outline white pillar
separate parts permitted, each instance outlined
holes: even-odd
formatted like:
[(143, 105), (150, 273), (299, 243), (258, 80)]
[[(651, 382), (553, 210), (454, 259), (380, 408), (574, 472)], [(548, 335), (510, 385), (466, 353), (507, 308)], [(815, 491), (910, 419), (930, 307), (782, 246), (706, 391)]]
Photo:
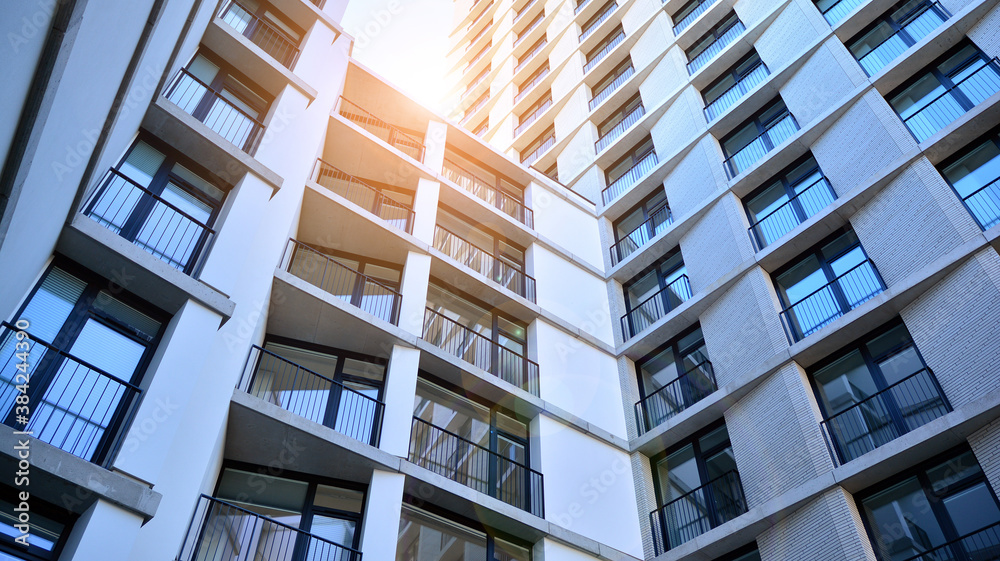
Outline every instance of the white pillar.
[(402, 297), (399, 320), (399, 327), (419, 337), (422, 335), (422, 331), (429, 284), (431, 257), (425, 254), (413, 252), (409, 252), (406, 259), (401, 282), (401, 293)]
[(401, 474), (374, 470), (369, 485), (361, 531), (361, 549), (365, 559), (380, 560), (395, 560), (405, 476)]
[(384, 401), (385, 405), (380, 443), (380, 448), (388, 453), (405, 458), (408, 453), (411, 424), (418, 373), (420, 354), (418, 349), (395, 345), (391, 354)]
[[(88, 561), (99, 559), (106, 561), (126, 560), (143, 522), (141, 515), (134, 514), (98, 498), (77, 521), (73, 526), (60, 559), (74, 561)], [(163, 552), (164, 558), (172, 558), (177, 552)]]
[(434, 227), (436, 223), (436, 216), (439, 200), (440, 186), (438, 182), (422, 178), (418, 182), (417, 188), (414, 198), (414, 220), (413, 235), (421, 241), (429, 245), (433, 245)]
[(448, 125), (445, 123), (437, 121), (429, 121), (428, 128), (424, 140), (425, 149), (423, 163), (435, 172), (440, 172), (442, 167), (445, 153)]

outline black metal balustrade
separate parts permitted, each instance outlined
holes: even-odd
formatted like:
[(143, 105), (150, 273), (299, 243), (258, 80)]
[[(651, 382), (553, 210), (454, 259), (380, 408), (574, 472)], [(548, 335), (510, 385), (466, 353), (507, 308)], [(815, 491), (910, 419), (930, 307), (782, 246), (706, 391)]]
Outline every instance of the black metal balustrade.
[(298, 57), (300, 51), (296, 41), (286, 33), (269, 22), (257, 16), (248, 8), (233, 0), (226, 0), (221, 9), (218, 17), (259, 47), (285, 67), (291, 69)]
[(515, 138), (521, 134), (542, 115), (553, 105), (551, 98), (536, 108), (530, 115), (526, 115), (521, 118), (518, 125), (515, 127), (514, 134)]
[(864, 0), (841, 0), (821, 11), (822, 14), (829, 24), (833, 25), (847, 15), (862, 3)]
[(426, 308), (422, 338), (426, 341), (457, 357), (495, 376), (536, 396), (539, 394), (538, 364), (531, 360), (493, 341), (481, 334), (434, 310)]
[(226, 100), (224, 96), (197, 78), (186, 69), (182, 68), (166, 89), (164, 94), (166, 98), (203, 123), (212, 130), (248, 154), (253, 155), (264, 135), (265, 126), (255, 117)]
[(947, 13), (938, 2), (921, 4), (909, 13), (900, 18), (897, 23), (898, 29), (893, 33), (885, 38), (857, 60), (868, 76), (872, 76), (895, 59), (910, 47), (900, 34), (903, 30), (914, 41), (918, 41), (928, 35), (946, 19), (941, 15)]
[(582, 30), (579, 36), (579, 42), (581, 43), (605, 22), (618, 7), (617, 3), (612, 3), (602, 14), (585, 29)]
[(422, 161), (424, 152), (424, 145), (422, 141), (415, 138), (383, 120), (343, 97), (341, 97), (338, 104), (338, 113), (417, 161)]
[(747, 512), (747, 505), (738, 471), (732, 470), (672, 500), (650, 514), (655, 551), (659, 555)]
[(994, 561), (1000, 558), (1000, 522), (966, 534), (957, 539), (906, 558), (900, 561)]
[[(91, 462), (106, 467), (110, 466), (123, 441), (127, 427), (131, 426), (143, 391), (137, 386), (29, 334), (18, 336), (23, 331), (4, 321), (0, 326), (0, 355), (4, 363), (0, 366), (4, 381), (0, 387), (0, 403), (7, 404), (3, 409), (3, 423), (20, 431), (26, 431), (36, 439)], [(14, 400), (21, 395), (18, 385), (27, 386), (30, 415), (17, 410), (19, 404)]]
[(189, 274), (197, 272), (215, 235), (216, 231), (115, 169), (111, 169), (84, 206), (83, 213), (103, 226), (127, 239), (140, 248), (177, 269)]
[(595, 153), (599, 153), (607, 147), (640, 119), (645, 113), (644, 107), (641, 103), (621, 119), (613, 128), (609, 130), (595, 142)]
[(612, 51), (620, 44), (624, 41), (625, 37), (624, 31), (620, 31), (615, 37), (592, 58), (586, 62), (583, 68), (584, 75), (595, 67)]
[(962, 199), (965, 204), (982, 229), (986, 230), (1000, 222), (1000, 178), (998, 178), (974, 191)]
[(385, 405), (380, 401), (255, 345), (250, 350), (238, 387), (247, 393), (316, 423), (322, 424), (356, 440), (378, 447)]
[(724, 162), (724, 166), (731, 180), (763, 158), (771, 151), (798, 131), (799, 127), (791, 113), (787, 113), (784, 117), (772, 123), (761, 133), (727, 158)]
[(434, 247), (485, 277), (532, 302), (536, 301), (535, 279), (517, 268), (497, 258), (491, 253), (477, 246), (453, 232), (439, 225), (435, 225)]
[(282, 259), (285, 270), (297, 277), (346, 302), (384, 321), (395, 324), (397, 322), (401, 296), (396, 290), (341, 263), (335, 259), (294, 239), (290, 239)]
[(958, 97), (976, 106), (1000, 90), (1000, 62), (994, 58), (952, 86), (924, 104), (902, 120), (918, 142), (922, 142), (966, 113), (971, 108), (965, 107)]
[(655, 151), (651, 151), (645, 155), (627, 171), (605, 188), (602, 192), (602, 199), (605, 205), (614, 200), (626, 191), (651, 170), (655, 167), (658, 161)]
[(718, 0), (701, 0), (697, 6), (680, 20), (673, 25), (673, 32), (676, 37), (678, 35), (710, 7), (715, 4)]
[(634, 66), (630, 65), (617, 77), (613, 81), (600, 91), (594, 94), (588, 105), (591, 112), (627, 81), (634, 73)]
[(523, 464), (494, 452), (489, 449), (414, 416), (412, 423), (408, 460), (419, 466), (540, 517), (544, 517), (543, 498), (543, 475)]
[(747, 93), (766, 79), (769, 75), (769, 71), (762, 61), (758, 61), (740, 80), (731, 86), (705, 107), (704, 111), (707, 121), (711, 121), (720, 115), (733, 105)]
[(610, 247), (612, 265), (616, 265), (650, 241), (654, 237), (666, 226), (672, 223), (672, 215), (668, 206), (663, 206), (652, 213), (647, 220)]
[(262, 515), (224, 500), (206, 495), (200, 496), (176, 561), (224, 560), (229, 561), (286, 561), (292, 559), (307, 559), (311, 561), (362, 561), (361, 552)]
[(495, 183), (484, 179), (451, 160), (445, 158), (442, 169), (444, 175), (447, 179), (521, 223), (528, 227), (533, 229), (533, 211), (525, 206), (523, 201), (499, 188)]
[(736, 20), (725, 30), (717, 37), (715, 41), (687, 63), (687, 67), (689, 74), (693, 74), (722, 51), (745, 31), (745, 26), (741, 21)]
[(318, 158), (313, 177), (315, 182), (363, 208), (367, 211), (394, 226), (408, 233), (412, 233), (414, 210), (409, 206), (391, 199), (378, 190), (359, 179)]
[(930, 369), (923, 369), (833, 415), (821, 424), (837, 464), (844, 464), (901, 436), (906, 433), (950, 412), (951, 408)]
[(637, 305), (621, 318), (621, 326), (623, 337), (626, 341), (650, 326), (686, 300), (690, 299), (693, 295), (689, 280), (686, 275), (681, 275), (665, 287)]
[(534, 150), (521, 158), (521, 163), (525, 165), (530, 166), (546, 152), (556, 144), (556, 139), (554, 133), (548, 137)]
[(785, 235), (804, 221), (817, 213), (835, 200), (836, 195), (825, 177), (821, 177), (811, 184), (802, 189), (793, 197), (777, 208), (759, 219), (750, 226), (748, 231), (756, 252)]
[(816, 290), (782, 310), (780, 314), (789, 342), (794, 343), (815, 332), (883, 291), (885, 287), (870, 261), (865, 260)]
[(635, 404), (635, 414), (640, 435), (658, 426), (677, 414), (706, 397), (718, 389), (712, 365), (709, 361), (705, 360), (682, 373), (677, 378)]

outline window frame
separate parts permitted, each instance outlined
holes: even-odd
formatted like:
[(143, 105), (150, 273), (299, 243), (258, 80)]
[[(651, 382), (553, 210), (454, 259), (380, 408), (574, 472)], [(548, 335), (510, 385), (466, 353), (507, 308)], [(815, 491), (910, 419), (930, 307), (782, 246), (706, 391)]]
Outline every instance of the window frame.
[[(36, 513), (46, 518), (63, 524), (63, 529), (58, 539), (50, 552), (45, 552), (36, 546), (29, 544), (27, 549), (18, 543), (11, 537), (0, 533), (0, 554), (5, 553), (17, 558), (27, 561), (55, 561), (59, 560), (73, 528), (79, 517), (79, 513), (73, 512), (69, 508), (57, 506), (32, 493), (30, 509), (32, 513)], [(20, 501), (18, 495), (21, 489), (3, 484), (0, 488), (0, 496), (4, 501), (16, 506)]]
[[(492, 238), (492, 249), (482, 248), (470, 240), (466, 239), (469, 244), (491, 254), (495, 259), (525, 275), (527, 249), (504, 235), (500, 232), (489, 227), (485, 224), (472, 219), (463, 213), (446, 204), (441, 202), (438, 207), (444, 210), (453, 217), (458, 219), (471, 229), (476, 229)], [(520, 262), (502, 249), (504, 244), (520, 251), (522, 256)], [(434, 225), (440, 225), (437, 220)], [(455, 235), (461, 235), (457, 231)]]
[[(773, 151), (776, 146), (766, 133), (773, 125), (788, 116), (792, 118), (798, 128), (797, 122), (779, 93), (774, 99), (766, 104), (719, 139), (719, 143), (727, 162), (738, 153), (751, 144), (758, 138), (762, 139), (766, 153)], [(752, 125), (756, 128), (756, 134), (750, 142), (730, 153), (726, 146), (727, 142), (738, 136), (742, 131)], [(767, 119), (762, 119), (764, 114), (774, 109), (780, 105), (784, 107), (784, 111), (776, 113)]]
[[(641, 215), (642, 219), (637, 229), (647, 224), (653, 215), (661, 211), (662, 209), (667, 208), (669, 214), (669, 203), (664, 189), (655, 190), (637, 204), (633, 206), (612, 222), (612, 232), (615, 238), (615, 245), (628, 237), (630, 232), (621, 237), (618, 226), (627, 218), (631, 216), (637, 211), (641, 211)], [(663, 198), (662, 203), (650, 207), (648, 204), (662, 194)], [(654, 232), (650, 231), (646, 233), (651, 238), (655, 236)]]
[[(777, 173), (773, 175), (752, 191), (741, 199), (741, 202), (751, 227), (750, 231), (758, 247), (763, 248), (769, 245), (759, 238), (757, 232), (753, 227), (771, 214), (765, 215), (759, 219), (755, 217), (749, 206), (752, 201), (780, 183), (787, 199), (785, 204), (789, 204), (800, 224), (811, 218), (806, 212), (799, 199), (798, 195), (795, 191), (795, 187), (802, 185), (805, 179), (818, 171), (821, 177), (820, 181), (828, 180), (820, 165), (810, 150)], [(794, 179), (789, 179), (792, 172), (810, 160), (815, 164)]]
[[(649, 461), (653, 476), (654, 495), (658, 511), (665, 505), (661, 504), (662, 492), (661, 484), (657, 475), (658, 464), (673, 454), (690, 445), (692, 449), (698, 471), (701, 488), (711, 482), (707, 474), (708, 470), (705, 459), (718, 453), (728, 448), (732, 450), (732, 442), (724, 419), (719, 419), (696, 431), (662, 451), (649, 457)], [(701, 450), (700, 440), (721, 427), (725, 427), (727, 437), (725, 441), (705, 450)], [(712, 509), (712, 528), (718, 527), (715, 517), (719, 515)]]
[[(688, 64), (690, 63), (719, 39), (723, 35), (727, 32), (731, 26), (740, 21), (738, 15), (734, 10), (730, 10), (720, 21), (691, 44), (688, 48), (684, 49)], [(704, 47), (696, 51), (696, 47), (704, 45)], [(710, 37), (712, 41), (707, 41)]]
[[(605, 185), (609, 186), (623, 177), (639, 163), (650, 154), (655, 152), (655, 143), (650, 135), (647, 135), (638, 142), (623, 155), (603, 170), (605, 178)], [(609, 172), (628, 162), (632, 164), (620, 175), (612, 180)], [(647, 149), (643, 149), (645, 145)]]
[[(430, 284), (435, 286), (440, 290), (445, 293), (466, 301), (466, 302), (486, 311), (491, 319), (491, 335), (489, 339), (494, 346), (493, 353), (499, 352), (494, 347), (503, 347), (498, 338), (501, 334), (510, 339), (522, 344), (524, 348), (524, 354), (519, 356), (528, 358), (528, 324), (480, 300), (474, 296), (432, 275), (430, 279)], [(525, 334), (523, 340), (498, 326), (500, 318), (523, 329)], [(474, 331), (470, 326), (460, 324), (465, 328)], [(492, 359), (494, 364), (498, 361), (494, 355)]]
[[(952, 182), (944, 173), (946, 169), (968, 156), (976, 149), (991, 142), (998, 149), (998, 157), (1000, 157), (1000, 126), (991, 130), (967, 143), (954, 153), (949, 156), (935, 166), (939, 174), (952, 191), (981, 230), (985, 231), (979, 217), (973, 211), (966, 200), (958, 191)], [(989, 182), (977, 188), (982, 189), (991, 184), (1000, 180), (1000, 175)], [(989, 228), (997, 226), (995, 224)]]
[(898, 20), (892, 19), (892, 14), (906, 5), (911, 0), (900, 0), (877, 17), (868, 25), (844, 42), (845, 47), (860, 64), (860, 59), (868, 55), (873, 49), (858, 58), (851, 47), (882, 24), (888, 24), (892, 33), (883, 42), (898, 34), (906, 46), (905, 50), (910, 48), (918, 42), (909, 35), (904, 26), (914, 21), (911, 17), (924, 7), (935, 12), (946, 22), (951, 15), (948, 11), (935, 0), (922, 0)]
[[(228, 60), (201, 45), (184, 67), (186, 71), (190, 72), (190, 65), (200, 56), (218, 67), (218, 71), (208, 87), (217, 95), (225, 91), (229, 93), (258, 112), (257, 121), (263, 123), (275, 99), (268, 91), (260, 86), (239, 70)], [(203, 122), (208, 115), (213, 103), (211, 95), (204, 95), (190, 114), (196, 119)], [(241, 91), (244, 87), (260, 100), (250, 99)]]
[[(692, 351), (685, 354), (680, 345), (681, 341), (686, 337), (701, 329), (700, 321), (685, 329), (671, 339), (655, 348), (634, 362), (640, 397), (639, 401), (643, 401), (658, 390), (648, 391), (653, 388), (645, 388), (645, 384), (641, 370), (645, 364), (669, 349), (674, 357), (674, 364), (683, 365), (683, 359), (694, 353), (690, 346), (685, 348)], [(706, 341), (703, 332), (700, 339), (701, 347), (705, 348), (706, 361), (710, 360)], [(680, 380), (687, 372), (681, 372), (678, 368), (678, 377), (672, 381)], [(684, 392), (685, 400), (691, 394)], [(685, 403), (685, 407), (690, 407), (693, 403)], [(688, 383), (681, 382), (687, 387)]]
[[(418, 511), (424, 512), (448, 521), (452, 523), (485, 535), (487, 544), (485, 561), (492, 561), (496, 559), (496, 546), (495, 542), (497, 538), (501, 539), (519, 547), (523, 547), (527, 551), (530, 561), (532, 557), (532, 549), (534, 544), (500, 530), (484, 525), (481, 521), (468, 518), (450, 511), (426, 500), (404, 492), (402, 503), (405, 511), (407, 506)], [(397, 536), (397, 550), (399, 541)], [(473, 559), (468, 561), (478, 561)]]
[[(757, 67), (758, 63), (766, 69), (767, 68), (756, 49), (752, 47), (749, 53), (740, 58), (736, 63), (727, 68), (725, 72), (699, 91), (701, 95), (705, 107), (709, 107), (713, 103), (719, 99), (729, 88), (721, 92), (720, 95), (710, 101), (707, 96), (707, 93), (728, 78), (734, 78), (733, 87), (737, 85)], [(740, 68), (750, 62), (755, 56), (758, 62), (745, 67), (741, 73)]]
[(625, 101), (622, 105), (606, 118), (597, 125), (597, 133), (598, 139), (601, 139), (622, 122), (633, 111), (644, 104), (639, 92), (636, 92), (631, 98)]
[[(632, 303), (629, 291), (632, 286), (644, 278), (650, 273), (655, 271), (659, 288), (656, 294), (661, 294), (670, 285), (665, 280), (673, 273), (682, 269), (686, 269), (686, 264), (683, 259), (679, 245), (667, 252), (653, 263), (634, 275), (624, 283), (622, 285), (626, 310), (626, 316), (630, 316), (645, 300), (641, 302)], [(678, 255), (681, 256), (680, 263), (667, 270), (662, 268), (669, 260)], [(675, 306), (670, 306), (668, 302), (663, 302), (667, 310), (672, 310)]]
[(619, 36), (624, 34), (623, 26), (620, 24), (614, 29), (603, 39), (587, 52), (585, 59), (585, 66), (589, 64), (595, 60), (599, 54)]

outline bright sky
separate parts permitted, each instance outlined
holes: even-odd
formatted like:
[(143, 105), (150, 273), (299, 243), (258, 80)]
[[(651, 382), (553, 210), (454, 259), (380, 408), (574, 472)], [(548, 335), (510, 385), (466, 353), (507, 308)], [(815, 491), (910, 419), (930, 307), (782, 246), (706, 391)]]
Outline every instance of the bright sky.
[(354, 57), (425, 105), (440, 111), (445, 109), (444, 97), (448, 90), (446, 57), (448, 49), (448, 35), (452, 29), (453, 0), (350, 0), (342, 23), (345, 31), (355, 37)]

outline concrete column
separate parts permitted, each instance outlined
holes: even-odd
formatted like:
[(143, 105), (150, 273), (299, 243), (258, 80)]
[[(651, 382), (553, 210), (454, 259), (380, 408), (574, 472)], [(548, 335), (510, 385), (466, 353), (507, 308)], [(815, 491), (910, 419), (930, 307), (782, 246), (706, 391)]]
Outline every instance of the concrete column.
[[(87, 561), (98, 559), (114, 561), (127, 559), (143, 521), (141, 517), (103, 500), (98, 499), (77, 521), (73, 526), (60, 559), (72, 561)], [(175, 552), (163, 552), (164, 557), (172, 557)]]
[(433, 244), (434, 229), (440, 193), (440, 186), (438, 182), (420, 178), (418, 184), (414, 199), (414, 222), (413, 235), (423, 242), (429, 245)]
[(380, 444), (382, 450), (401, 457), (406, 457), (408, 453), (409, 439), (415, 392), (418, 374), (420, 351), (412, 348), (396, 345), (392, 349), (388, 372), (385, 397), (384, 401), (385, 405)]
[(400, 519), (405, 475), (375, 470), (372, 475), (368, 491), (361, 531), (361, 549), (366, 559), (392, 560), (396, 558), (398, 523)]
[(447, 124), (439, 121), (429, 121), (427, 132), (424, 139), (425, 150), (424, 154), (423, 163), (428, 167), (436, 172), (440, 172), (443, 164), (447, 139)]
[(409, 252), (406, 258), (402, 276), (401, 291), (402, 298), (399, 323), (399, 327), (418, 336), (422, 336), (423, 321), (429, 283), (431, 256), (415, 252)]

